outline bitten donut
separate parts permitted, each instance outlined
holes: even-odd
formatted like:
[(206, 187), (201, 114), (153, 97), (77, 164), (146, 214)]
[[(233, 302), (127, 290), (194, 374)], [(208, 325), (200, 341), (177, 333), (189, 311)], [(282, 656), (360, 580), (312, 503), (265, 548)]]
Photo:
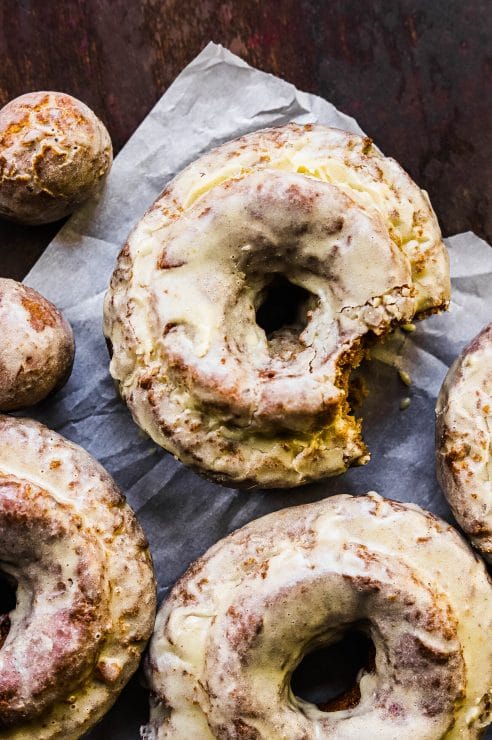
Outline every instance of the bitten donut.
[[(283, 510), (254, 521), (216, 544), (182, 576), (159, 611), (146, 666), (147, 679), (152, 692), (150, 722), (140, 731), (143, 740), (186, 740), (190, 738), (230, 740), (279, 740), (308, 738), (348, 740), (429, 740), (478, 738), (491, 719), (492, 665), (492, 587), (483, 565), (454, 529), (415, 505), (394, 503), (373, 493), (363, 497), (338, 496), (316, 503)], [(359, 674), (359, 700), (338, 711), (325, 711), (293, 694), (290, 684), (292, 673), (306, 653), (338, 641), (352, 627), (366, 632), (375, 646), (375, 669)]]
[(112, 147), (109, 135), (105, 127), (89, 107), (72, 96), (60, 92), (42, 91), (28, 93), (13, 100), (0, 110), (0, 216), (12, 220), (30, 224), (40, 224), (55, 221), (69, 214), (83, 202), (95, 193), (111, 167), (112, 159)]
[[(119, 257), (105, 304), (105, 332), (113, 351), (110, 369), (136, 421), (155, 441), (190, 466), (221, 483), (234, 486), (288, 487), (342, 472), (351, 464), (367, 462), (368, 453), (360, 435), (360, 422), (352, 416), (347, 402), (349, 371), (360, 362), (367, 337), (382, 336), (396, 324), (447, 306), (449, 295), (448, 259), (435, 216), (425, 195), (393, 160), (383, 157), (368, 139), (321, 126), (290, 126), (260, 131), (226, 144), (201, 157), (176, 177), (134, 230)], [(291, 318), (270, 330), (263, 328), (258, 314), (273, 294), (277, 303), (290, 303)], [(278, 293), (279, 285), (297, 292), (297, 299)]]
[(0, 569), (16, 586), (16, 608), (0, 621), (0, 738), (7, 740), (76, 740), (95, 724), (110, 707), (138, 665), (140, 656), (152, 630), (155, 611), (155, 585), (152, 564), (145, 537), (132, 511), (108, 474), (88, 453), (36, 422), (0, 416)]
[(31, 406), (42, 400), (52, 392), (61, 388), (69, 377), (73, 364), (75, 347), (72, 330), (69, 324), (53, 304), (36, 291), (11, 279), (0, 278), (0, 411), (11, 411)]
[(480, 550), (488, 562), (492, 563), (492, 475), (490, 467), (492, 438), (492, 324), (489, 324), (469, 345), (451, 367), (441, 388), (436, 407), (436, 451), (438, 480), (457, 520), (474, 545)]

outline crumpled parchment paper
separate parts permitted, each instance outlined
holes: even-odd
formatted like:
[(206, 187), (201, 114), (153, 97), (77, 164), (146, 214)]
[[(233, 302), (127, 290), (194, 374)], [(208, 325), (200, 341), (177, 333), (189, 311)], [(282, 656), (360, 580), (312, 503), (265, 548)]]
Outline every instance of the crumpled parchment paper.
[[(414, 502), (452, 521), (449, 510), (436, 482), (434, 471), (434, 404), (448, 365), (481, 327), (492, 319), (492, 249), (471, 232), (448, 239), (454, 295), (450, 311), (420, 323), (413, 334), (399, 332), (374, 354), (374, 359), (363, 370), (370, 393), (360, 410), (364, 419), (364, 436), (372, 455), (369, 465), (349, 470), (345, 475), (300, 489), (280, 492), (237, 492), (205, 481), (158, 448), (137, 429), (120, 400), (108, 372), (108, 355), (101, 329), (102, 301), (117, 255), (128, 234), (171, 177), (206, 149), (255, 129), (290, 122), (318, 122), (361, 133), (357, 123), (323, 99), (297, 90), (291, 84), (254, 69), (220, 46), (210, 43), (176, 79), (118, 155), (102, 197), (79, 210), (64, 226), (24, 281), (58, 304), (74, 328), (77, 350), (73, 373), (66, 387), (53, 399), (36, 408), (32, 415), (89, 451), (107, 468), (125, 493), (148, 536), (158, 577), (159, 601), (188, 564), (224, 535), (254, 518), (286, 506), (313, 501), (335, 493), (363, 493), (371, 489), (397, 500)], [(114, 740), (137, 738), (139, 725), (147, 720), (147, 696), (134, 678), (110, 713), (87, 737)], [(397, 369), (405, 370), (413, 380), (409, 388), (401, 381)], [(408, 397), (411, 405), (402, 411), (399, 402)]]

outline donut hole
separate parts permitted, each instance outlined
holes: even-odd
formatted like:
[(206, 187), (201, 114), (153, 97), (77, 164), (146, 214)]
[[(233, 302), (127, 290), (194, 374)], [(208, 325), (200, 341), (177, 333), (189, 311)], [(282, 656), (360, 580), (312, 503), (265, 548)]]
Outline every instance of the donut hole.
[(308, 653), (294, 671), (291, 678), (291, 689), (295, 696), (316, 705), (321, 711), (330, 712), (353, 708), (360, 702), (359, 681), (363, 673), (372, 673), (375, 667), (375, 647), (369, 635), (364, 631), (358, 629), (349, 631), (337, 642)]
[(17, 601), (16, 597), (17, 583), (14, 578), (0, 571), (0, 648), (2, 647), (9, 632), (11, 624), (8, 614), (15, 609)]
[(0, 572), (0, 615), (7, 614), (15, 609), (16, 603), (17, 582), (13, 577), (1, 571)]
[(310, 313), (316, 306), (318, 298), (302, 287), (291, 282), (282, 274), (275, 273), (271, 279), (261, 292), (259, 296), (259, 304), (256, 310), (256, 323), (265, 333), (268, 340), (281, 331), (289, 330), (298, 337), (309, 323)]

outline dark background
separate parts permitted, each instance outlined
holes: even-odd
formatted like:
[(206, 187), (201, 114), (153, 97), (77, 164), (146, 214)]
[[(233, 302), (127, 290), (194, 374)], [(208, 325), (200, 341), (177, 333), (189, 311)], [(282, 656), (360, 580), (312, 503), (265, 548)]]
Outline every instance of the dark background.
[[(385, 153), (394, 156), (429, 193), (445, 235), (470, 229), (492, 242), (492, 9), (490, 0), (227, 0), (0, 0), (0, 105), (27, 91), (39, 89), (61, 90), (75, 95), (91, 106), (108, 126), (116, 153), (178, 73), (211, 39), (223, 44), (255, 66), (285, 78), (302, 89), (320, 94), (354, 117)], [(23, 227), (0, 221), (0, 275), (22, 279), (60, 226)]]

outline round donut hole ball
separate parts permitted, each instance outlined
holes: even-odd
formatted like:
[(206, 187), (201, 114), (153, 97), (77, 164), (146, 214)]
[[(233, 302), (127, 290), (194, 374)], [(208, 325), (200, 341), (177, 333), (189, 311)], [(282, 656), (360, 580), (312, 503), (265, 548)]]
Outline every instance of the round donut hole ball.
[(51, 393), (62, 387), (68, 379), (72, 368), (75, 348), (72, 330), (69, 324), (53, 304), (36, 291), (12, 279), (0, 278), (0, 325), (2, 329), (0, 337), (0, 412), (13, 411), (37, 404)]
[(41, 224), (56, 221), (70, 214), (81, 204), (95, 194), (110, 169), (112, 161), (112, 145), (108, 131), (90, 108), (72, 96), (57, 92), (42, 91), (25, 94), (9, 102), (0, 112), (0, 216), (15, 221), (28, 224)]
[(436, 404), (436, 450), (437, 478), (455, 517), (467, 536), (489, 564), (492, 565), (492, 470), (490, 464), (492, 433), (490, 424), (492, 404), (491, 368), (492, 364), (492, 323), (490, 323), (464, 348), (461, 354), (450, 367), (442, 385)]

